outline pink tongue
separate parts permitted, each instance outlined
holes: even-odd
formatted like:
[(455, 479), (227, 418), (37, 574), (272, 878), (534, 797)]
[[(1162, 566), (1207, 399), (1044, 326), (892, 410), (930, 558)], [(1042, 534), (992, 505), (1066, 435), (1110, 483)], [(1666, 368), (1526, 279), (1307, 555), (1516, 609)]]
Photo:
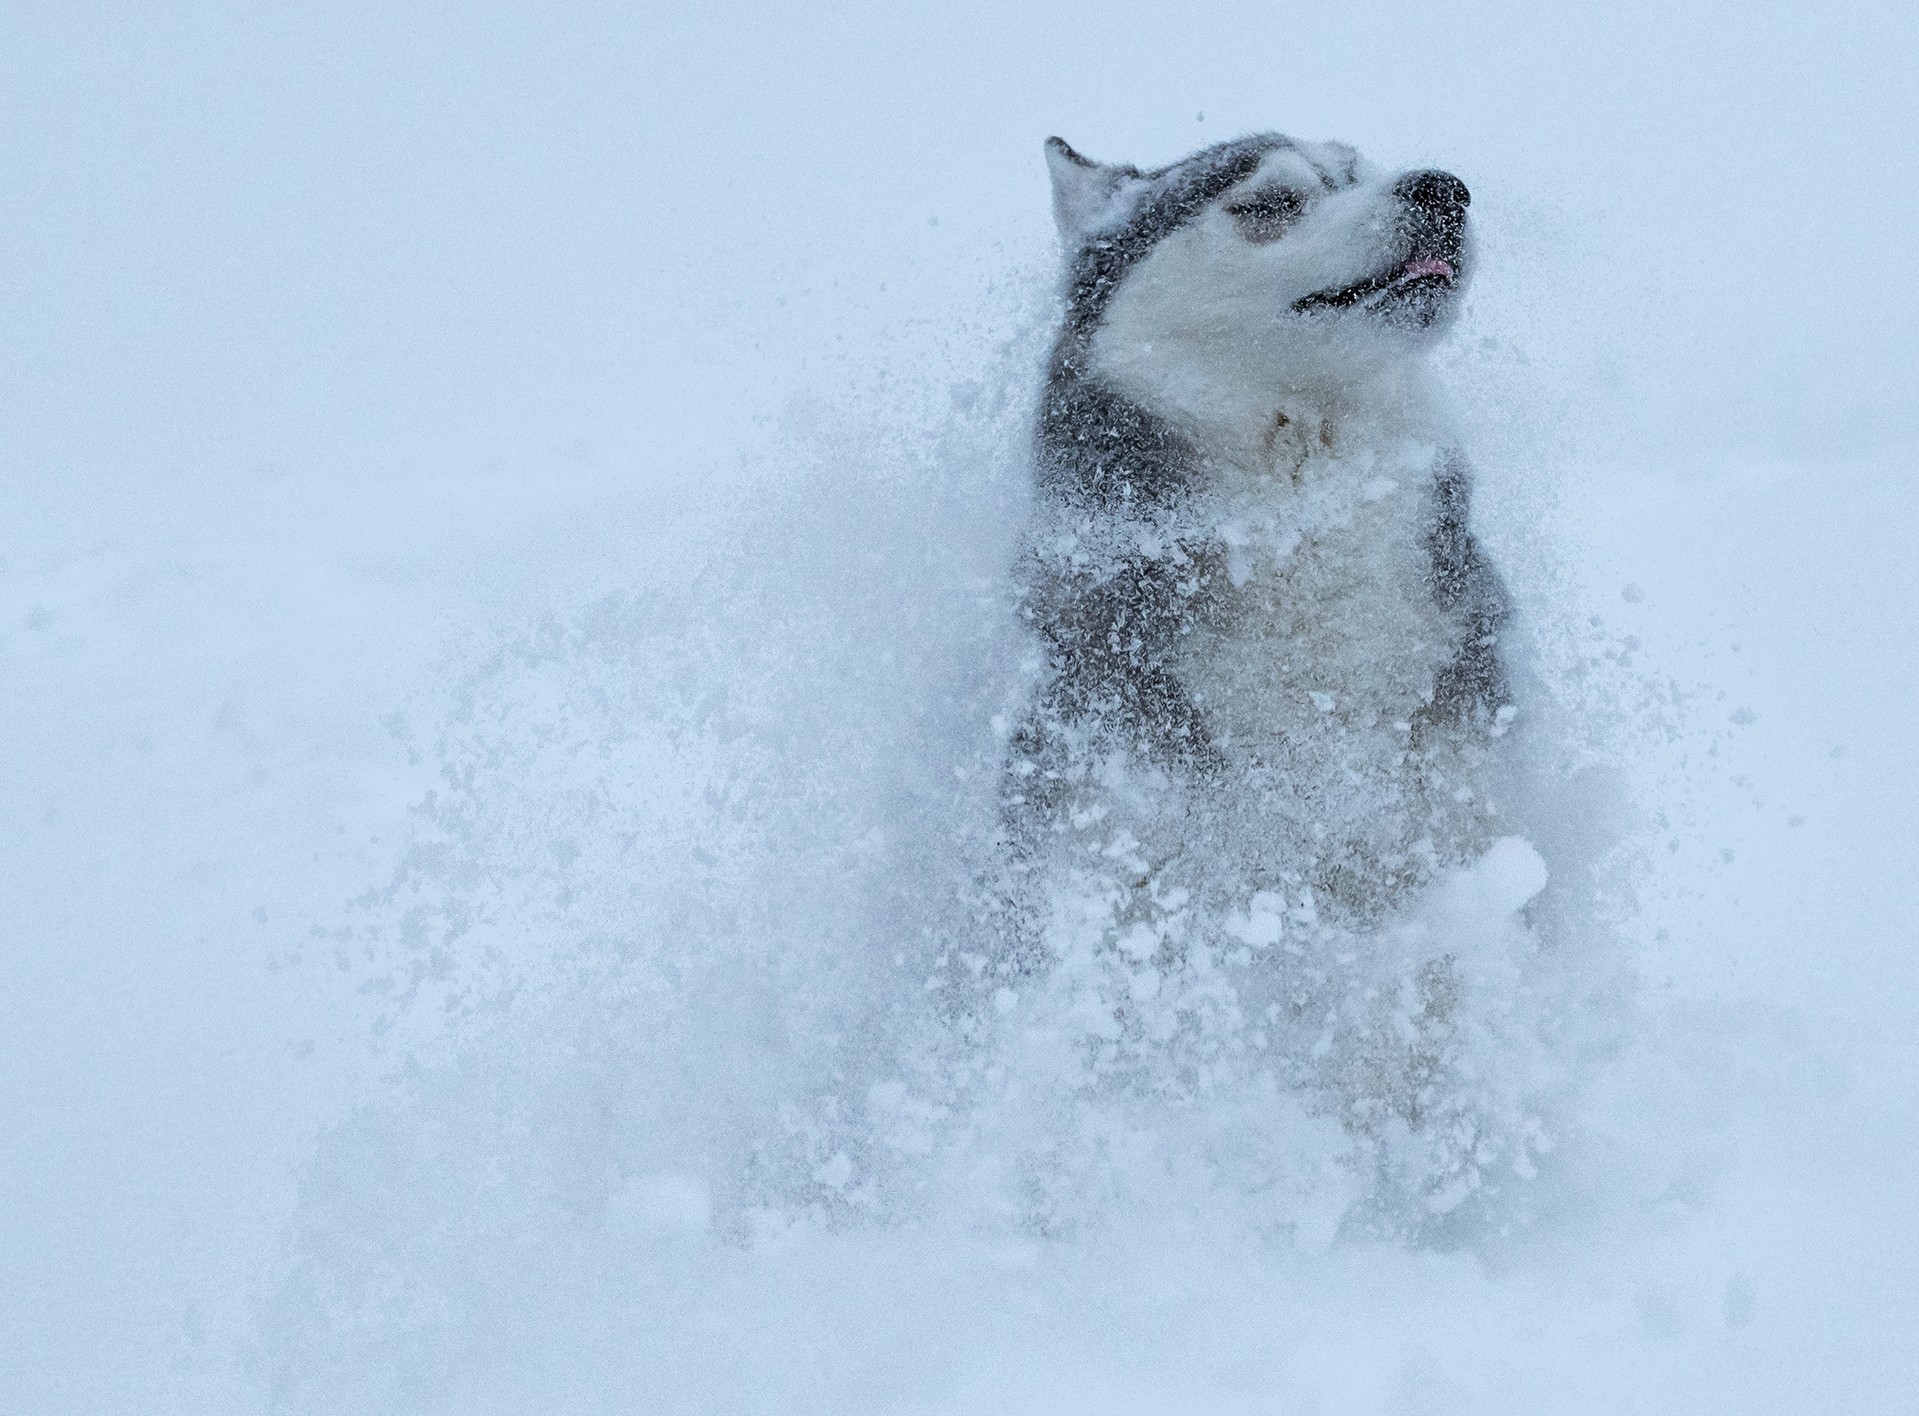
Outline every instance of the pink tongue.
[(1454, 277), (1455, 272), (1453, 266), (1445, 260), (1433, 256), (1409, 261), (1400, 270), (1401, 277), (1438, 276), (1449, 280)]

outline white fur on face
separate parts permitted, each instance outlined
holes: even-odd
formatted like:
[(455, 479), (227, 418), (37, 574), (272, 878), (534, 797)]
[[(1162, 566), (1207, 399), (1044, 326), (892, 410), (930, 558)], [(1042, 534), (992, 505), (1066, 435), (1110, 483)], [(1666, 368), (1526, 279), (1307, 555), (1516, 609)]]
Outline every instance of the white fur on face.
[[(1426, 340), (1416, 331), (1389, 325), (1360, 309), (1300, 315), (1292, 305), (1304, 296), (1351, 285), (1388, 271), (1406, 255), (1391, 178), (1336, 144), (1303, 147), (1324, 171), (1357, 176), (1357, 183), (1331, 192), (1300, 150), (1280, 150), (1197, 218), (1167, 236), (1127, 275), (1108, 305), (1092, 346), (1092, 369), (1119, 391), (1188, 432), (1211, 450), (1234, 460), (1254, 454), (1282, 410), (1293, 417), (1330, 415), (1355, 398), (1376, 406), (1379, 380), (1402, 381), (1422, 364)], [(1295, 190), (1308, 204), (1296, 223), (1276, 240), (1252, 241), (1228, 208), (1255, 192), (1277, 185)]]

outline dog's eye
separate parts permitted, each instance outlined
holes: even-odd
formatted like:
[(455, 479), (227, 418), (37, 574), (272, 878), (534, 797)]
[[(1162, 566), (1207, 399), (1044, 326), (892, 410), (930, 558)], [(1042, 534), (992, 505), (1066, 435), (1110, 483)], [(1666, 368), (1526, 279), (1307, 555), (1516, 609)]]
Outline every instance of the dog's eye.
[(1226, 208), (1238, 223), (1243, 235), (1252, 242), (1269, 242), (1279, 239), (1305, 212), (1307, 201), (1303, 194), (1292, 188), (1265, 188), (1250, 194)]

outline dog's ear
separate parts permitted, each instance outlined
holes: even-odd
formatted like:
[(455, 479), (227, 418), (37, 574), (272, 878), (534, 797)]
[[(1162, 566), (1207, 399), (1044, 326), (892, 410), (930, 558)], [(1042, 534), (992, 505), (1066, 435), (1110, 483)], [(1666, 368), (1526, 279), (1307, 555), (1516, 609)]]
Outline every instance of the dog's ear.
[(1089, 233), (1117, 223), (1141, 174), (1134, 167), (1099, 164), (1079, 153), (1057, 135), (1046, 140), (1045, 153), (1051, 177), (1054, 212), (1062, 243), (1071, 252)]

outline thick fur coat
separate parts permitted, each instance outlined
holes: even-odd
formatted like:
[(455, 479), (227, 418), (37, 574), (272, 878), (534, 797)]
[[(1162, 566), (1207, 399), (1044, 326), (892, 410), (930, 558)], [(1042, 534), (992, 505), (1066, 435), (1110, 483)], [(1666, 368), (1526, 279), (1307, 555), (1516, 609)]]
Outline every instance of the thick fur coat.
[(1023, 561), (1024, 609), (1044, 651), (1044, 676), (1012, 743), (1003, 801), (1017, 855), (1037, 883), (1124, 855), (1138, 887), (1242, 897), (1261, 892), (1340, 921), (1375, 919), (1442, 869), (1475, 858), (1498, 833), (1493, 744), (1514, 714), (1498, 644), (1508, 597), (1470, 529), (1470, 474), (1431, 389), (1426, 359), (1472, 269), (1466, 186), (1448, 172), (1383, 173), (1346, 146), (1263, 135), (1220, 144), (1156, 172), (1092, 163), (1055, 138), (1047, 148), (1066, 269), (1064, 318), (1051, 354), (1035, 436), (1038, 508)]

